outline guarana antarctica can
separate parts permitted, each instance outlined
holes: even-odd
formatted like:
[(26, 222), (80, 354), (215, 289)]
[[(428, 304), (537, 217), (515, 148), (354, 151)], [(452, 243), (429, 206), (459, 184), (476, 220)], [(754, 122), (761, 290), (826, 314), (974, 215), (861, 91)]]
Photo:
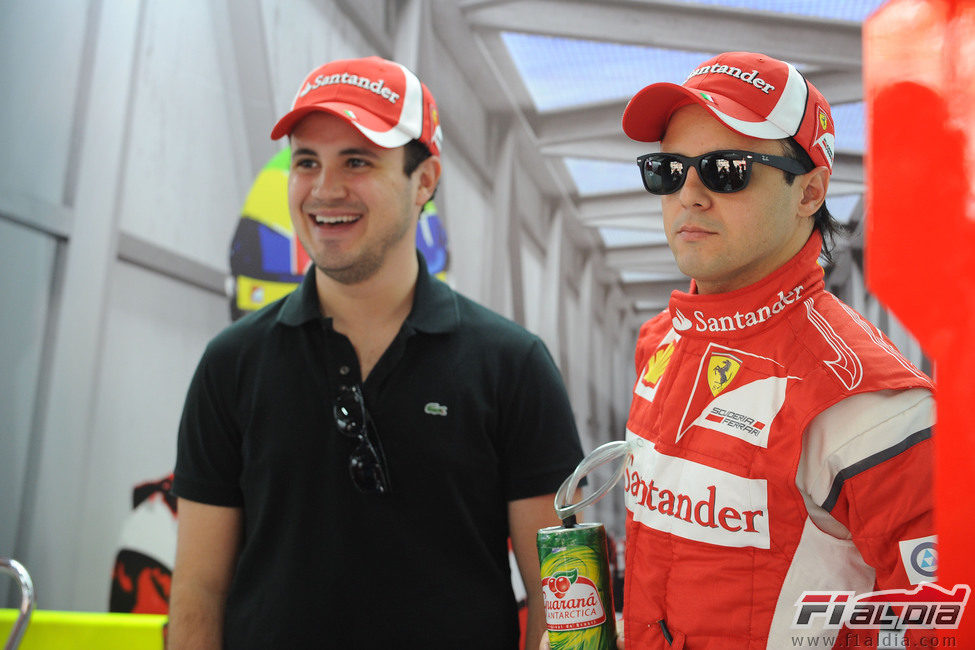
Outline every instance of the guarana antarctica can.
[(616, 646), (616, 625), (608, 558), (607, 536), (604, 526), (599, 523), (573, 523), (573, 517), (561, 526), (543, 528), (538, 531), (537, 538), (546, 621), (550, 647), (554, 650), (614, 650)]

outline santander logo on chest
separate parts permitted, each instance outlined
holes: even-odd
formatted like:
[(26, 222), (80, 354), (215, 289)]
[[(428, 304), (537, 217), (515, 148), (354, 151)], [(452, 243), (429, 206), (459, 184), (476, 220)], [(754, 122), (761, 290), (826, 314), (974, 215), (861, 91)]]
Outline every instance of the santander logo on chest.
[(699, 463), (659, 452), (653, 443), (627, 431), (627, 439), (635, 441), (634, 450), (624, 469), (625, 504), (633, 519), (651, 528), (687, 539), (728, 547), (770, 549), (767, 480), (746, 478)]

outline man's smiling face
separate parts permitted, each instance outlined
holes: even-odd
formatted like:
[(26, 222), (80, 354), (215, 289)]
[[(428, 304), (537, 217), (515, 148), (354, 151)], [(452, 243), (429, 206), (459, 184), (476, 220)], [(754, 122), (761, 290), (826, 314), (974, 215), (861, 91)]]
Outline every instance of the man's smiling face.
[(429, 195), (421, 168), (408, 177), (404, 172), (404, 147), (389, 149), (378, 147), (342, 118), (325, 112), (314, 112), (302, 119), (291, 133), (292, 155), (289, 178), (289, 209), (296, 234), (319, 271), (339, 282), (353, 284), (370, 278), (384, 265), (390, 253), (413, 254), (417, 214)]

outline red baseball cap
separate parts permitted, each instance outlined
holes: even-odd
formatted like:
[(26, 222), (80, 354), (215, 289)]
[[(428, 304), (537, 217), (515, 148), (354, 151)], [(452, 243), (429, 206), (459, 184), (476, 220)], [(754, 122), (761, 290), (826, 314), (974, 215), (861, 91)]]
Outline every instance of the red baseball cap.
[(826, 166), (831, 172), (834, 154), (835, 131), (829, 104), (820, 92), (791, 64), (761, 54), (745, 52), (731, 52), (721, 54), (705, 62), (691, 73), (682, 85), (670, 83), (655, 83), (640, 90), (628, 103), (622, 118), (623, 131), (632, 139), (644, 142), (657, 142), (661, 139), (673, 112), (684, 105), (696, 103), (707, 108), (728, 127), (743, 135), (763, 139), (781, 139), (792, 137), (809, 155), (816, 166)]
[(411, 71), (397, 63), (374, 56), (358, 59), (336, 60), (323, 65), (310, 72), (300, 87), (291, 110), (278, 121), (271, 133), (271, 138), (275, 140), (290, 134), (298, 122), (310, 112), (323, 111), (344, 118), (374, 143), (385, 148), (400, 147), (415, 139), (426, 145), (432, 154), (441, 155), (442, 132), (437, 108), (431, 92)]

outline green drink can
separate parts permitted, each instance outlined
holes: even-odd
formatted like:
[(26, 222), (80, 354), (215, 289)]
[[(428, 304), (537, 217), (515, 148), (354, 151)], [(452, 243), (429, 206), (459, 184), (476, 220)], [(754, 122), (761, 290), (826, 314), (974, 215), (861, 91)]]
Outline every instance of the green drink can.
[(540, 563), (542, 588), (550, 647), (554, 650), (614, 650), (616, 646), (616, 625), (608, 558), (607, 536), (604, 526), (598, 523), (579, 523), (572, 526), (546, 527), (537, 532), (537, 544)]

